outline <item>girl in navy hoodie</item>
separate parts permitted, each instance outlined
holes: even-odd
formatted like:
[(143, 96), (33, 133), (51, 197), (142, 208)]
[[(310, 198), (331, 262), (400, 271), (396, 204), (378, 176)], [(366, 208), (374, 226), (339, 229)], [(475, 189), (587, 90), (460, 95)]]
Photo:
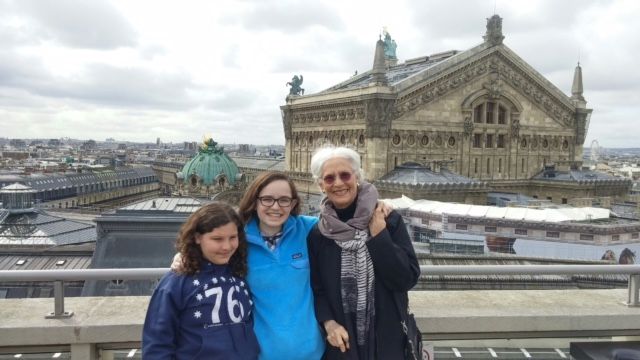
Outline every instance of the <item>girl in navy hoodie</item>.
[(247, 244), (242, 221), (233, 209), (227, 204), (215, 202), (202, 207), (190, 216), (180, 230), (176, 246), (181, 256), (182, 266), (179, 272), (169, 272), (160, 281), (151, 298), (144, 325), (142, 343), (143, 359), (173, 359), (242, 360), (257, 359), (260, 350), (253, 330), (252, 303), (248, 287), (244, 279), (247, 274)]

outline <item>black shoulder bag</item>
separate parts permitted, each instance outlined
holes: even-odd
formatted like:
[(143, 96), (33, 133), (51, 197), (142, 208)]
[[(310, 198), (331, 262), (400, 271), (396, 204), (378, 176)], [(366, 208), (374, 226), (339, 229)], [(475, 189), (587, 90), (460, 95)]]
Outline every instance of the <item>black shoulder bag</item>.
[(395, 302), (400, 315), (402, 330), (406, 337), (404, 349), (404, 359), (409, 360), (430, 360), (427, 353), (423, 352), (422, 337), (421, 333), (418, 327), (414, 316), (410, 311), (409, 307), (403, 310), (401, 304), (398, 293), (396, 293)]

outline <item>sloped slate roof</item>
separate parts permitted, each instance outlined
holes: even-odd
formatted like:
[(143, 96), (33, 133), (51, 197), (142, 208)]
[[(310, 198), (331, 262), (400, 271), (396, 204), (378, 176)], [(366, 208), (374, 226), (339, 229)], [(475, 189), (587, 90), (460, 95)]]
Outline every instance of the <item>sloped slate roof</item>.
[(4, 193), (11, 192), (11, 193), (18, 192), (35, 192), (31, 187), (18, 183), (13, 183), (15, 184), (8, 185), (0, 189), (0, 193)]
[[(409, 61), (389, 68), (385, 74), (390, 85), (394, 85), (409, 77), (432, 67), (448, 58), (448, 57), (437, 58), (433, 60), (426, 58), (420, 62), (413, 62)], [(369, 86), (373, 80), (373, 76), (370, 70), (332, 87), (322, 92), (327, 92), (339, 90), (352, 89), (360, 88)]]
[(480, 185), (484, 183), (452, 172), (447, 169), (443, 169), (439, 172), (435, 172), (417, 163), (404, 163), (404, 164), (397, 166), (391, 171), (380, 178), (375, 182), (383, 184), (388, 183), (393, 184), (425, 185), (430, 184), (476, 184)]
[(96, 241), (97, 236), (95, 226), (93, 225), (66, 219), (37, 212), (23, 214), (9, 214), (0, 224), (0, 245), (40, 246), (45, 245), (57, 246), (62, 245), (76, 244)]
[[(92, 255), (76, 255), (56, 253), (46, 255), (38, 254), (0, 254), (0, 270), (53, 270), (76, 269), (85, 269), (89, 267)], [(24, 261), (23, 265), (18, 265), (19, 259)]]
[(285, 171), (285, 161), (278, 159), (257, 158), (249, 157), (231, 157), (236, 163), (239, 167), (258, 169), (262, 170), (266, 170)]
[(623, 180), (613, 176), (606, 173), (589, 170), (580, 170), (558, 171), (552, 171), (554, 176), (552, 177), (545, 177), (545, 171), (543, 170), (537, 174), (532, 178), (538, 180), (561, 181), (584, 181), (607, 180)]
[(116, 210), (117, 215), (128, 213), (142, 214), (144, 212), (151, 212), (156, 213), (160, 212), (187, 213), (193, 213), (205, 203), (201, 200), (192, 198), (180, 197), (159, 197), (152, 199), (146, 200), (125, 206)]

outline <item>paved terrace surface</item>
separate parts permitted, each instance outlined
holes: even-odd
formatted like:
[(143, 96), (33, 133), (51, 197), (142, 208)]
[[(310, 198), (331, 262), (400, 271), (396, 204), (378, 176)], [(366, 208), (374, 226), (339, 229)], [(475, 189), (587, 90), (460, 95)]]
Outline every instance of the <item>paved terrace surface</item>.
[[(556, 337), (602, 336), (612, 335), (627, 336), (640, 335), (640, 308), (627, 307), (624, 303), (627, 298), (627, 289), (603, 290), (439, 291), (410, 292), (410, 304), (426, 340), (457, 339)], [(3, 347), (46, 345), (71, 345), (71, 350), (93, 344), (139, 342), (149, 297), (135, 297), (78, 297), (65, 299), (65, 310), (75, 312), (69, 319), (45, 319), (44, 315), (53, 311), (53, 299), (5, 299), (0, 301), (0, 353)]]

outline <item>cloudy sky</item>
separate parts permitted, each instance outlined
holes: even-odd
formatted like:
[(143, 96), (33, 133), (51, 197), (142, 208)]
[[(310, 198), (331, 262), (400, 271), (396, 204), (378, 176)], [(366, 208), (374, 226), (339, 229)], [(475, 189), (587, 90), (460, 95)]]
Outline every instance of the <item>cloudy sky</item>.
[(21, 138), (73, 138), (102, 140), (112, 137), (118, 140), (178, 142), (200, 140), (206, 132), (222, 143), (284, 144), (279, 107), (289, 91), (285, 84), (295, 74), (303, 74), (306, 93), (317, 92), (371, 67), (377, 36), (385, 25), (398, 44), (399, 61), (453, 49), (464, 50), (481, 43), (487, 18), (495, 12), (502, 16), (506, 44), (568, 95), (577, 59), (582, 64), (587, 105), (594, 109), (586, 145), (596, 138), (603, 147), (639, 147), (640, 70), (635, 66), (640, 58), (640, 1), (544, 0), (509, 1), (505, 0), (362, 0), (324, 0), (302, 1), (280, 0), (153, 1), (53, 0), (0, 0), (0, 137)]

